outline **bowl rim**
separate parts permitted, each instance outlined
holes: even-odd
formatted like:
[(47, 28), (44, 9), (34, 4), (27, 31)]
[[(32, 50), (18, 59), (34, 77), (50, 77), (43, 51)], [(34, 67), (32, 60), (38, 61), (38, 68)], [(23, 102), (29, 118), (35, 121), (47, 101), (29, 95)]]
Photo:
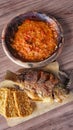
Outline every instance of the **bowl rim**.
[[(11, 61), (12, 61), (16, 64), (22, 67), (27, 68), (31, 68), (42, 67), (46, 65), (51, 62), (53, 62), (53, 59), (56, 60), (58, 51), (61, 46), (63, 45), (64, 41), (63, 30), (61, 25), (60, 24), (53, 16), (45, 14), (46, 13), (36, 12), (27, 12), (19, 15), (17, 15), (10, 20), (4, 27), (2, 33), (2, 40), (1, 38), (2, 42), (2, 46), (5, 53)], [(54, 21), (61, 32), (61, 36), (62, 42), (60, 43), (59, 44), (58, 50), (57, 48), (56, 51), (49, 57), (44, 60), (37, 62), (25, 62), (18, 59), (13, 56), (8, 49), (5, 42), (5, 33), (8, 26), (11, 22), (11, 21), (17, 17), (21, 16), (22, 15), (27, 15), (29, 13), (35, 14), (33, 13), (38, 14), (40, 14), (47, 17), (52, 19)]]

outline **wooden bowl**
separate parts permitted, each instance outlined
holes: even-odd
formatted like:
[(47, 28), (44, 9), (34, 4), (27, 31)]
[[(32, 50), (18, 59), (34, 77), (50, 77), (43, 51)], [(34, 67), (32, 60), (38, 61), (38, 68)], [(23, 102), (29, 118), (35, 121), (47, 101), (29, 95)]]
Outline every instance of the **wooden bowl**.
[[(18, 16), (17, 16), (10, 21), (3, 30), (2, 35), (2, 44), (4, 51), (9, 58), (10, 59), (15, 63), (18, 65), (19, 65), (25, 68), (33, 68), (46, 66), (47, 64), (56, 60), (60, 53), (61, 52), (64, 41), (63, 35), (63, 31), (61, 26), (56, 19), (51, 16), (49, 16), (45, 14), (37, 12), (31, 12), (23, 14), (22, 14)], [(13, 50), (10, 45), (12, 41), (10, 40), (13, 39), (16, 32), (18, 28), (18, 26), (20, 26), (23, 22), (25, 19), (28, 19), (26, 18), (36, 20), (41, 20), (47, 22), (48, 22), (54, 25), (54, 27), (58, 34), (58, 40), (57, 38), (58, 42), (58, 46), (54, 53), (52, 55), (46, 59), (42, 61), (36, 62), (25, 62), (21, 60)]]

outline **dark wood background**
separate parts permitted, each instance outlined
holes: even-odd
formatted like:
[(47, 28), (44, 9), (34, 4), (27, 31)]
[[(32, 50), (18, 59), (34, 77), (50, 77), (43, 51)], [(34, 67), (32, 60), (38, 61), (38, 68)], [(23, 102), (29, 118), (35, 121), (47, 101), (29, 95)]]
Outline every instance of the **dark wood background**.
[[(14, 17), (17, 15), (30, 11), (38, 11), (43, 12), (49, 14), (53, 16), (60, 22), (62, 26), (64, 31), (64, 35), (65, 41), (63, 49), (58, 59), (58, 61), (60, 64), (60, 68), (65, 71), (68, 72), (72, 70), (73, 68), (73, 0), (0, 0), (0, 81), (4, 80), (3, 79), (3, 77), (7, 69), (14, 71), (15, 71), (20, 67), (11, 62), (5, 54), (2, 47), (1, 42), (1, 36), (2, 30), (6, 24), (7, 23)], [(73, 102), (72, 102), (49, 112), (44, 114), (43, 115), (33, 119), (21, 124), (11, 128), (7, 126), (7, 124), (5, 120), (1, 115), (0, 118), (0, 130), (73, 130)]]

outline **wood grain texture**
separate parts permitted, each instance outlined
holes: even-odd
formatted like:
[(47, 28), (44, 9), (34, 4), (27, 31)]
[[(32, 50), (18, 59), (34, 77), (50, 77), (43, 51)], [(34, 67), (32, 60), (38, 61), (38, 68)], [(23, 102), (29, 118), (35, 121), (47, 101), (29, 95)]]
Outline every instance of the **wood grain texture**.
[[(17, 15), (30, 11), (37, 11), (46, 13), (51, 15), (55, 17), (61, 24), (63, 28), (64, 32), (65, 41), (63, 49), (58, 59), (58, 61), (60, 64), (60, 68), (65, 71), (67, 72), (73, 69), (73, 0), (23, 0), (16, 0), (18, 1), (12, 0), (0, 0), (0, 81), (4, 80), (3, 79), (3, 77), (7, 69), (14, 71), (15, 71), (20, 68), (20, 67), (11, 62), (5, 54), (2, 48), (1, 41), (1, 35), (3, 27), (14, 17)], [(15, 129), (22, 130), (73, 130), (73, 102), (70, 103), (56, 109), (51, 111), (51, 112), (46, 113), (43, 115), (28, 121), (17, 126), (10, 128), (7, 125), (5, 120), (1, 115), (0, 118), (0, 130), (17, 130)]]

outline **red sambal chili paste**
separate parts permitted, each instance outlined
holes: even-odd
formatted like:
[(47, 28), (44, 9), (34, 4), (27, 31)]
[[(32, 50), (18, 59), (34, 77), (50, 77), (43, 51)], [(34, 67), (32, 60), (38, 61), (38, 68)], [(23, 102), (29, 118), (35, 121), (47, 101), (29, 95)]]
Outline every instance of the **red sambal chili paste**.
[(25, 60), (23, 61), (29, 61), (33, 62), (37, 61), (41, 61), (51, 56), (54, 52), (57, 46), (57, 33), (49, 23), (42, 21), (38, 21), (26, 19), (18, 28), (18, 30), (15, 34), (15, 35), (12, 45), (11, 45), (14, 50), (16, 50), (16, 51), (20, 57), (21, 57)]

